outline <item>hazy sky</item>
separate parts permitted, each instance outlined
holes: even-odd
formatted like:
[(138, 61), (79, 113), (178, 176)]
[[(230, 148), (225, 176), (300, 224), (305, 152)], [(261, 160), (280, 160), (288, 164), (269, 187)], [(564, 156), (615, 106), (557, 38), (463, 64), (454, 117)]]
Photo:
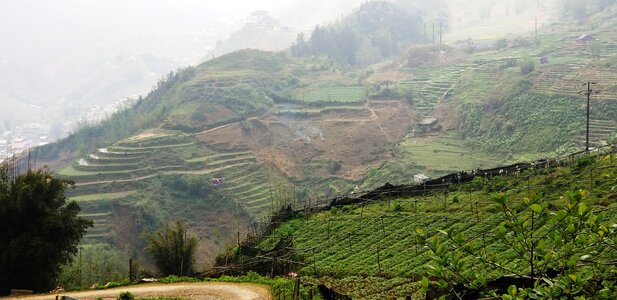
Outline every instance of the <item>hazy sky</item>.
[(86, 44), (137, 36), (160, 35), (198, 35), (207, 36), (217, 39), (223, 39), (242, 25), (248, 15), (257, 10), (267, 10), (285, 25), (291, 26), (298, 30), (304, 30), (348, 12), (362, 0), (223, 0), (41, 0), (0, 0), (0, 60), (19, 58), (28, 53), (63, 51), (68, 43)]
[(147, 92), (161, 75), (173, 69), (202, 61), (218, 40), (224, 40), (243, 25), (250, 14), (258, 10), (266, 10), (283, 24), (300, 32), (328, 22), (351, 10), (364, 0), (140, 0), (0, 0), (0, 106), (13, 108), (22, 115), (0, 110), (0, 122), (15, 118), (16, 124), (31, 117), (28, 104), (58, 107), (57, 102), (65, 98), (82, 104), (110, 102), (133, 94)]
[[(20, 38), (26, 35), (50, 35), (61, 34), (70, 36), (89, 33), (94, 37), (103, 37), (141, 33), (177, 33), (197, 31), (215, 27), (217, 25), (234, 23), (245, 19), (247, 15), (256, 10), (267, 10), (277, 17), (285, 17), (283, 11), (299, 3), (317, 3), (325, 1), (263, 0), (227, 0), (221, 1), (199, 0), (13, 0), (3, 0), (0, 4), (0, 33), (4, 37)], [(360, 1), (337, 1), (346, 4)], [(307, 15), (312, 11), (305, 11)]]
[(186, 34), (220, 28), (227, 33), (224, 26), (240, 22), (251, 12), (260, 9), (266, 9), (274, 12), (287, 5), (290, 0), (268, 0), (262, 1), (228, 0), (222, 1), (172, 0), (3, 0), (0, 4), (0, 36), (3, 47), (21, 45), (35, 40), (39, 42), (64, 38), (103, 39), (140, 34)]

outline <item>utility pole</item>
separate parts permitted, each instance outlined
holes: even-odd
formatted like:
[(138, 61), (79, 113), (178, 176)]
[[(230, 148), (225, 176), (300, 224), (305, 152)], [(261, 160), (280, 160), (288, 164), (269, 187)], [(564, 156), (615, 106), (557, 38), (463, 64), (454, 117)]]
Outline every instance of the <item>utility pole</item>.
[(435, 44), (435, 24), (433, 21), (432, 26), (432, 43), (434, 47)]
[(441, 47), (442, 43), (442, 23), (440, 20), (439, 27), (439, 44)]
[(589, 142), (590, 112), (590, 97), (592, 93), (597, 92), (592, 89), (591, 86), (596, 84), (598, 83), (594, 82), (588, 81), (587, 83), (583, 83), (582, 86), (588, 85), (587, 86), (587, 91), (583, 93), (587, 96), (586, 117), (586, 144), (585, 151), (589, 151)]
[(538, 29), (537, 20), (537, 16), (535, 19), (535, 39), (536, 43), (538, 39)]

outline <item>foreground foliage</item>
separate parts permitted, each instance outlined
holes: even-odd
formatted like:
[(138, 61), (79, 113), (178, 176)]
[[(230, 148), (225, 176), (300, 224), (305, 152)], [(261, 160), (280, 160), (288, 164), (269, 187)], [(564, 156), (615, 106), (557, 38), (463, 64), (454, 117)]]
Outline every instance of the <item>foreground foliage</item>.
[(60, 271), (61, 265), (68, 263), (77, 252), (80, 239), (84, 236), (87, 228), (92, 226), (92, 222), (77, 216), (80, 209), (75, 201), (68, 202), (64, 192), (72, 183), (66, 180), (56, 178), (46, 169), (30, 170), (23, 174), (16, 174), (11, 167), (5, 165), (0, 167), (0, 271), (0, 295), (8, 293), (10, 289), (29, 289), (39, 292), (51, 290)]
[(358, 299), (378, 299), (410, 296), (421, 299), (424, 294), (419, 292), (423, 275), (435, 279), (434, 284), (426, 283), (426, 288), (443, 286), (442, 293), (454, 286), (457, 292), (469, 289), (483, 290), (489, 283), (513, 274), (510, 278), (534, 278), (525, 285), (515, 282), (508, 283), (500, 293), (517, 293), (513, 297), (556, 297), (561, 293), (610, 298), (614, 292), (615, 267), (603, 264), (617, 259), (613, 223), (617, 214), (617, 181), (616, 155), (587, 155), (560, 166), (530, 170), (511, 175), (491, 178), (477, 178), (472, 182), (452, 186), (447, 190), (416, 197), (384, 199), (378, 202), (338, 207), (311, 215), (301, 215), (278, 226), (271, 235), (261, 240), (260, 249), (272, 249), (282, 237), (292, 238), (294, 251), (286, 259), (300, 262), (300, 274), (312, 277)]
[(183, 222), (177, 221), (174, 225), (166, 224), (164, 229), (148, 235), (149, 244), (147, 249), (154, 259), (159, 272), (164, 275), (177, 275), (182, 276), (186, 274), (192, 274), (194, 271), (195, 257), (195, 253), (197, 246), (197, 239), (193, 236), (188, 234), (186, 227)]
[[(503, 220), (490, 234), (494, 235), (502, 245), (514, 251), (516, 255), (512, 261), (506, 262), (497, 260), (497, 249), (483, 247), (473, 239), (451, 231), (443, 231), (429, 238), (419, 227), (417, 241), (431, 252), (432, 262), (427, 265), (429, 275), (439, 279), (435, 284), (458, 298), (469, 297), (469, 293), (486, 292), (491, 289), (496, 289), (498, 294), (505, 293), (504, 299), (528, 298), (539, 299), (571, 298), (577, 296), (608, 296), (617, 290), (606, 289), (601, 292), (590, 286), (592, 278), (601, 283), (609, 280), (604, 275), (593, 272), (605, 269), (601, 265), (610, 250), (615, 247), (615, 223), (601, 223), (600, 216), (583, 202), (584, 193), (580, 191), (566, 192), (565, 203), (558, 209), (549, 209), (549, 202), (544, 200), (541, 194), (532, 193), (529, 197), (523, 198), (522, 203), (511, 201), (502, 192), (493, 196), (493, 201), (500, 206)], [(511, 283), (505, 291), (505, 286), (493, 286), (488, 282), (485, 270), (500, 269), (509, 274), (503, 282)], [(426, 289), (429, 284), (426, 278), (422, 281)], [(474, 268), (475, 272), (466, 272)]]

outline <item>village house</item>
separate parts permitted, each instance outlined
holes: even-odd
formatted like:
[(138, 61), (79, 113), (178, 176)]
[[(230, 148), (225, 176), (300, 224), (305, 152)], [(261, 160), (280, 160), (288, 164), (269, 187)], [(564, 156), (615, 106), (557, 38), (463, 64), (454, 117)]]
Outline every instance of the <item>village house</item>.
[(438, 124), (438, 119), (430, 117), (428, 117), (424, 119), (417, 123), (417, 127), (419, 128), (421, 132), (427, 132), (438, 131), (440, 130), (440, 126)]
[(423, 174), (417, 174), (415, 175), (414, 176), (414, 182), (418, 183), (419, 184), (424, 184), (431, 178)]
[(384, 90), (388, 90), (393, 87), (394, 87), (395, 83), (394, 81), (389, 80), (385, 80), (383, 81), (378, 82), (380, 83), (375, 84), (375, 88), (380, 91)]
[(582, 45), (587, 45), (591, 43), (596, 40), (592, 35), (588, 34), (583, 34), (577, 38), (577, 44)]

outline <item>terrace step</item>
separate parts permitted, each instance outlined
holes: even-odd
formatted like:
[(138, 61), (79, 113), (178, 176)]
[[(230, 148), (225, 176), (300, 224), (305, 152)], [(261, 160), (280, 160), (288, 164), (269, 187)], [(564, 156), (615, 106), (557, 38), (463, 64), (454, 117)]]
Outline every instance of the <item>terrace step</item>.
[(253, 195), (259, 190), (259, 194), (265, 193), (269, 193), (270, 191), (269, 187), (264, 184), (265, 185), (257, 185), (250, 189), (246, 191), (238, 193), (233, 194), (234, 197), (241, 198), (249, 198)]
[(215, 154), (201, 157), (193, 158), (186, 161), (188, 162), (193, 162), (204, 161), (213, 160), (219, 158), (230, 158), (240, 156), (252, 155), (252, 151), (243, 151), (241, 152), (237, 152), (225, 153)]
[(243, 183), (238, 185), (230, 185), (229, 187), (221, 189), (222, 192), (229, 194), (233, 194), (235, 195), (243, 193), (249, 191), (255, 187), (258, 186), (262, 187), (266, 187), (266, 183), (262, 181), (254, 181), (248, 180)]

